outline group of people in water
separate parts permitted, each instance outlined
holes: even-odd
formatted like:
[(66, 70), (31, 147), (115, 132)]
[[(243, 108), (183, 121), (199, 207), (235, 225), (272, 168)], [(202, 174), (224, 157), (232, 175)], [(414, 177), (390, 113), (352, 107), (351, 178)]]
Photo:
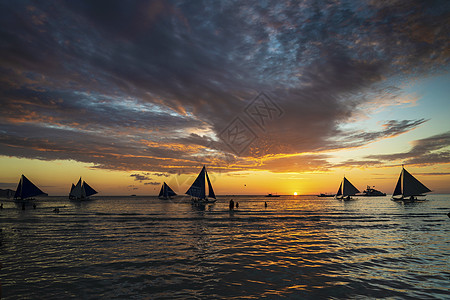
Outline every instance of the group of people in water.
[[(233, 199), (230, 199), (229, 204), (229, 208), (230, 212), (232, 209), (233, 211), (235, 207), (238, 208), (239, 208), (239, 203), (237, 202), (235, 203)], [(266, 209), (268, 205), (267, 202), (264, 202), (264, 205)]]
[[(27, 209), (26, 208), (26, 204), (24, 203), (22, 203), (21, 208), (23, 210)], [(59, 208), (55, 208), (53, 211), (53, 212), (58, 213), (59, 213)], [(34, 202), (32, 206), (34, 210), (35, 209), (37, 208), (37, 207), (35, 203)], [(0, 203), (0, 210), (4, 209), (3, 208), (3, 203)]]

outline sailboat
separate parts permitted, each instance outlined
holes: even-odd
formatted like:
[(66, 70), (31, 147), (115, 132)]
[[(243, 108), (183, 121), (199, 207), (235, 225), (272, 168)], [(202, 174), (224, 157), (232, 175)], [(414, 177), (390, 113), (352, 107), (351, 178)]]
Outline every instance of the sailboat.
[(20, 201), (31, 200), (36, 196), (41, 195), (47, 195), (22, 174), (15, 193), (14, 198), (16, 201)]
[[(201, 171), (196, 179), (186, 193), (192, 197), (192, 203), (197, 204), (203, 204), (212, 203), (216, 202), (216, 198), (205, 166), (204, 165)], [(208, 186), (208, 196), (206, 196), (206, 182), (207, 182)], [(207, 181), (205, 182), (205, 176)], [(213, 200), (208, 198), (213, 198)]]
[(336, 197), (336, 199), (348, 200), (352, 200), (351, 196), (353, 196), (358, 193), (361, 192), (344, 176), (343, 180), (341, 183), (337, 193), (335, 197)]
[(412, 175), (405, 169), (402, 164), (402, 170), (396, 185), (391, 199), (395, 201), (399, 200), (408, 201), (416, 201), (418, 196), (425, 196), (424, 193), (431, 192), (431, 190), (429, 189)]
[(85, 200), (87, 199), (91, 196), (98, 193), (84, 181), (82, 181), (81, 176), (77, 184), (75, 186), (72, 182), (72, 186), (69, 195), (69, 199), (74, 200)]
[(161, 188), (160, 192), (158, 196), (161, 199), (166, 199), (166, 200), (171, 198), (172, 196), (176, 196), (176, 193), (164, 182)]

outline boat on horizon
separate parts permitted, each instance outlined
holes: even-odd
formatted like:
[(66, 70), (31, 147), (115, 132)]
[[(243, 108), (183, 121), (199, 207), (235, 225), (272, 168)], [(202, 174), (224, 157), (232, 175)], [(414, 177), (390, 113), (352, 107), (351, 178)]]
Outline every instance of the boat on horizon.
[(69, 195), (69, 199), (72, 200), (89, 200), (89, 197), (93, 195), (99, 193), (95, 190), (84, 181), (82, 181), (81, 177), (75, 186), (72, 182), (72, 186)]
[(353, 196), (361, 192), (344, 176), (339, 188), (337, 194), (335, 195), (336, 199), (343, 200), (353, 200), (355, 199), (350, 196)]
[(166, 200), (171, 198), (172, 197), (178, 195), (165, 183), (167, 182), (164, 182), (161, 187), (160, 194), (159, 192), (158, 198)]
[(32, 198), (36, 196), (43, 195), (47, 196), (49, 195), (41, 190), (26, 177), (22, 174), (20, 179), (16, 190), (14, 195), (14, 199), (17, 203), (17, 201), (22, 201), (34, 200), (34, 198)]
[(386, 196), (386, 193), (384, 193), (380, 191), (375, 189), (375, 186), (371, 187), (368, 184), (366, 190), (364, 190), (361, 196)]
[(279, 197), (281, 196), (277, 194), (273, 194), (269, 193), (270, 194), (265, 195), (265, 197)]
[(422, 197), (424, 198), (419, 200), (425, 200), (425, 194), (432, 191), (424, 185), (406, 170), (402, 164), (402, 170), (394, 190), (391, 200), (396, 201), (416, 201), (420, 199), (417, 197)]
[[(205, 166), (203, 167), (196, 179), (189, 189), (187, 190), (186, 194), (192, 196), (191, 200), (192, 204), (201, 205), (217, 202), (216, 197)], [(206, 182), (208, 186), (208, 196), (206, 196)], [(215, 199), (213, 200), (209, 198)]]
[(331, 194), (319, 193), (321, 194), (317, 195), (317, 197), (334, 197), (335, 195), (336, 194)]

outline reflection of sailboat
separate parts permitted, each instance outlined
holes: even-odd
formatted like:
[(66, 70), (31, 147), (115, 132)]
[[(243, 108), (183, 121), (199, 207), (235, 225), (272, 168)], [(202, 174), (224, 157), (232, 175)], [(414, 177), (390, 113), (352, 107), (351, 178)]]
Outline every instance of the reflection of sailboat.
[(161, 199), (169, 199), (173, 196), (176, 196), (176, 193), (164, 182), (161, 188), (160, 192), (158, 196)]
[(98, 193), (84, 181), (82, 181), (80, 176), (79, 182), (76, 185), (72, 184), (71, 190), (69, 194), (69, 199), (74, 200), (83, 200), (87, 199), (91, 196)]
[(424, 193), (431, 192), (428, 188), (424, 185), (412, 175), (402, 166), (402, 170), (401, 172), (394, 191), (392, 196), (392, 200), (407, 200), (412, 201), (417, 200), (417, 196), (425, 196)]
[[(216, 198), (205, 166), (204, 165), (201, 171), (196, 179), (186, 193), (192, 197), (192, 202), (194, 203), (201, 204), (212, 203), (216, 202)], [(207, 181), (208, 187), (208, 196), (206, 196), (206, 183)], [(209, 197), (215, 200), (207, 199)], [(205, 176), (207, 178), (205, 183)]]
[(33, 196), (44, 195), (48, 195), (42, 191), (27, 178), (23, 175), (21, 175), (21, 178), (19, 182), (15, 193), (14, 198), (16, 201), (31, 200)]
[(359, 190), (354, 186), (350, 183), (351, 182), (344, 177), (343, 180), (340, 185), (339, 189), (336, 195), (336, 199), (348, 200), (352, 200), (351, 196), (353, 196), (358, 193), (359, 193)]

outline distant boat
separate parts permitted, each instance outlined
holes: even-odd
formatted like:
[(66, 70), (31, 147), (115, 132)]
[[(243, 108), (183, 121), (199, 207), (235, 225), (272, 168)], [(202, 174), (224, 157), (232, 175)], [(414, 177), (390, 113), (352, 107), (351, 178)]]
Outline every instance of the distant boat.
[(320, 194), (316, 196), (318, 197), (333, 197), (336, 195), (332, 194), (328, 194), (320, 193)]
[(15, 191), (10, 189), (0, 189), (0, 197), (4, 197), (8, 199), (12, 197), (14, 197), (15, 193)]
[(275, 195), (270, 193), (265, 196), (266, 197), (280, 197), (280, 195), (275, 194)]
[(48, 195), (42, 191), (27, 178), (23, 175), (22, 174), (15, 193), (14, 198), (17, 201), (32, 200), (32, 196), (33, 197), (40, 195)]
[(90, 196), (99, 193), (95, 190), (84, 181), (82, 181), (81, 176), (77, 184), (75, 186), (72, 182), (72, 186), (69, 195), (69, 199), (74, 200), (87, 200)]
[(432, 191), (429, 189), (412, 175), (402, 166), (402, 170), (401, 172), (394, 191), (392, 196), (392, 200), (396, 201), (400, 200), (407, 201), (414, 201), (419, 199), (417, 197), (421, 196), (424, 197), (424, 194)]
[[(213, 188), (211, 183), (205, 166), (204, 165), (201, 171), (196, 179), (186, 193), (186, 194), (191, 196), (192, 198), (191, 200), (193, 204), (203, 204), (212, 203), (216, 202), (216, 197), (214, 193)], [(208, 198), (206, 195), (206, 182), (208, 186)], [(215, 200), (208, 199), (212, 198)], [(207, 179), (205, 183), (205, 178)]]
[(176, 193), (164, 182), (161, 188), (160, 192), (158, 196), (161, 199), (169, 199), (174, 196), (176, 196)]
[(375, 187), (370, 187), (368, 184), (366, 190), (364, 190), (362, 195), (360, 196), (386, 196), (386, 193), (384, 193), (375, 189), (373, 188)]
[(351, 184), (349, 180), (344, 177), (343, 180), (340, 185), (340, 186), (336, 195), (336, 199), (348, 200), (352, 200), (351, 196), (353, 196), (360, 192), (353, 184)]

